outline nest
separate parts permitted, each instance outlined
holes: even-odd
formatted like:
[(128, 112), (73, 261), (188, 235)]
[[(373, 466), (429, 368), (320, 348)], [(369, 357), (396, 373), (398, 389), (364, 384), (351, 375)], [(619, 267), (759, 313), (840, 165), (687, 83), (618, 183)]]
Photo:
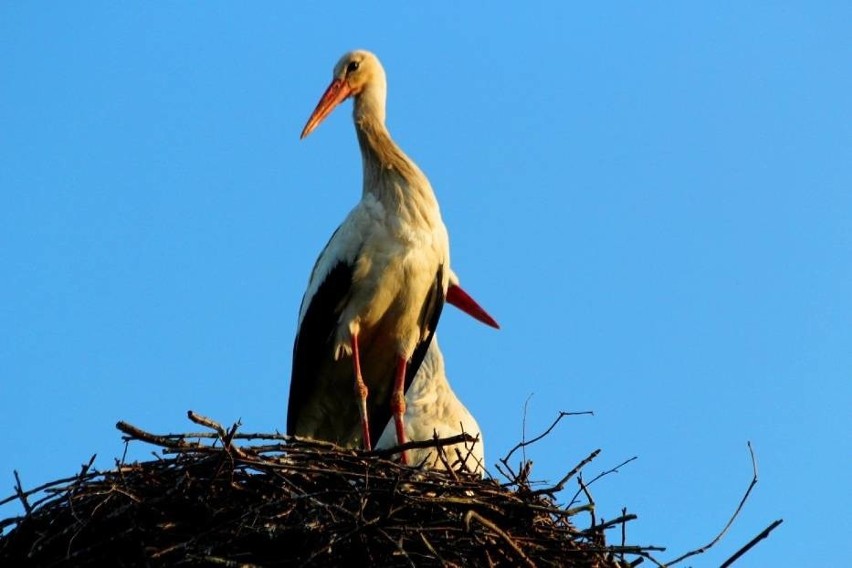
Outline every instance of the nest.
[[(420, 470), (385, 459), (396, 451), (367, 453), (274, 434), (242, 434), (235, 426), (227, 430), (210, 420), (190, 412), (191, 419), (210, 428), (208, 433), (153, 435), (120, 421), (125, 440), (149, 442), (162, 448), (162, 458), (139, 463), (118, 463), (110, 471), (94, 471), (91, 460), (78, 475), (25, 492), (18, 483), (16, 495), (0, 503), (20, 499), (26, 514), (0, 522), (0, 566), (336, 566), (555, 566), (620, 567), (638, 564), (660, 548), (625, 545), (625, 524), (636, 516), (624, 514), (608, 522), (597, 522), (591, 496), (580, 478), (582, 501), (569, 508), (556, 505), (555, 493), (597, 454), (592, 454), (555, 486), (534, 491), (529, 482), (529, 464), (508, 475), (505, 483), (464, 472), (464, 456), (457, 455), (454, 464), (440, 449), (460, 442), (459, 437), (407, 444), (404, 448), (432, 444), (445, 461), (461, 471)], [(613, 528), (621, 543), (607, 544), (605, 536)], [(577, 526), (581, 516), (587, 526)], [(251, 442), (238, 446), (236, 440)]]

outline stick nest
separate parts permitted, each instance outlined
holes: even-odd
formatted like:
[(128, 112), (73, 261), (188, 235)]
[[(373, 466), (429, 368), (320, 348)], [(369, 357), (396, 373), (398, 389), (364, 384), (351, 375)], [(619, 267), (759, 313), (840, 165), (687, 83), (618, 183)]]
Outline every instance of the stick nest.
[[(138, 463), (117, 462), (114, 470), (93, 471), (93, 458), (77, 475), (25, 492), (18, 483), (17, 494), (0, 503), (21, 500), (26, 514), (0, 522), (0, 565), (9, 566), (391, 566), (560, 566), (615, 567), (639, 563), (653, 548), (605, 544), (605, 530), (615, 528), (622, 540), (625, 522), (635, 517), (628, 514), (608, 523), (596, 523), (592, 498), (571, 509), (558, 506), (552, 493), (562, 487), (533, 491), (528, 481), (528, 464), (504, 483), (460, 471), (419, 470), (394, 463), (378, 452), (368, 453), (272, 434), (242, 434), (190, 412), (191, 419), (212, 429), (207, 433), (154, 435), (122, 422), (118, 426), (127, 441), (142, 441), (160, 446), (159, 459)], [(580, 514), (592, 524), (579, 529), (573, 520)], [(432, 441), (437, 451), (454, 439)], [(234, 440), (255, 440), (239, 447)]]

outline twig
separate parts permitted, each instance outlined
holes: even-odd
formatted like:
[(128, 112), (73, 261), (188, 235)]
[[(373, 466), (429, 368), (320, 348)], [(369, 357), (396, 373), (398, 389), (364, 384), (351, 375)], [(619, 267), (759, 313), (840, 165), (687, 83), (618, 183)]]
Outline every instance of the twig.
[(593, 526), (588, 529), (581, 531), (581, 534), (590, 534), (608, 529), (619, 524), (623, 524), (638, 518), (636, 514), (625, 514), (617, 518)]
[(555, 485), (551, 487), (537, 490), (532, 492), (533, 495), (550, 494), (550, 495), (562, 491), (566, 483), (586, 465), (595, 459), (600, 453), (602, 449), (596, 449), (571, 470)]
[[(250, 440), (259, 439), (270, 440), (309, 442), (320, 442), (320, 441), (277, 433), (248, 433), (238, 432), (234, 434), (233, 439)], [(166, 440), (167, 438), (185, 440), (196, 438), (201, 439), (219, 439), (220, 435), (216, 432), (189, 432), (176, 434), (175, 433), (163, 434), (158, 435)]]
[(242, 561), (235, 561), (230, 559), (207, 555), (189, 555), (187, 559), (198, 561), (212, 565), (224, 566), (227, 568), (261, 568), (261, 566), (257, 564), (249, 563)]
[(84, 477), (88, 473), (94, 462), (96, 458), (97, 454), (93, 454), (87, 463), (81, 465), (81, 470), (79, 474), (78, 473), (78, 477)]
[(223, 442), (226, 447), (230, 447), (234, 436), (241, 425), (241, 420), (238, 419), (231, 427), (227, 433), (225, 437), (223, 437)]
[(709, 543), (697, 549), (688, 552), (666, 564), (670, 566), (678, 563), (692, 556), (703, 553), (716, 544), (726, 533), (742, 509), (752, 490), (758, 481), (758, 472), (756, 460), (750, 440), (747, 444), (751, 459), (753, 470), (753, 477), (746, 491), (733, 514), (718, 535)]
[(27, 515), (31, 514), (32, 508), (27, 499), (27, 496), (23, 490), (22, 485), (19, 474), (17, 470), (12, 470), (16, 481), (15, 488), (16, 495), (20, 500), (25, 510)]
[[(644, 546), (634, 551), (625, 551), (634, 554), (635, 554), (651, 561), (656, 566), (659, 568), (669, 568), (668, 566), (656, 560), (649, 552), (662, 552), (666, 550), (665, 547)], [(641, 561), (634, 561), (631, 565), (632, 566), (640, 565)]]
[(205, 426), (215, 431), (219, 436), (224, 448), (228, 451), (229, 455), (233, 452), (242, 458), (250, 458), (239, 446), (232, 444), (232, 440), (237, 430), (241, 424), (239, 420), (227, 431), (217, 422), (207, 417), (190, 410), (187, 413), (188, 418), (197, 424)]
[[(60, 486), (64, 484), (76, 481), (83, 481), (100, 475), (100, 472), (89, 472), (84, 476), (76, 475), (45, 483), (34, 488), (23, 492), (23, 497), (28, 497), (40, 492), (51, 488)], [(0, 500), (0, 506), (4, 505), (14, 500), (19, 498), (19, 493), (15, 494)], [(17, 479), (17, 471), (16, 474)]]
[(446, 562), (423, 533), (424, 532), (418, 531), (421, 540), (430, 552), (442, 565), (446, 565)]
[(524, 563), (531, 568), (535, 568), (535, 564), (530, 560), (519, 546), (508, 534), (498, 527), (491, 521), (485, 518), (471, 509), (465, 515), (464, 520), (467, 530), (470, 530), (471, 521), (475, 520), (501, 537), (516, 553)]
[[(607, 470), (600, 473), (590, 480), (586, 485), (589, 486), (603, 477), (610, 474), (618, 472), (620, 468), (629, 463), (639, 458), (634, 456)], [(574, 503), (581, 492), (579, 489), (573, 496), (569, 503)]]
[(593, 504), (586, 504), (580, 506), (564, 510), (559, 513), (561, 515), (566, 517), (570, 517), (580, 513), (585, 512), (591, 511), (595, 508)]
[[(527, 432), (526, 427), (529, 403), (534, 394), (535, 393), (530, 393), (526, 399), (524, 403), (522, 418), (522, 422), (521, 441), (526, 440), (526, 436)], [(525, 447), (522, 453), (522, 462), (527, 462)], [(508, 462), (508, 455), (507, 460)]]
[[(585, 494), (589, 504), (589, 512), (591, 520), (589, 529), (586, 531), (593, 531), (596, 527), (595, 503), (586, 485), (582, 479), (582, 473), (576, 478), (581, 491)], [(599, 538), (596, 538), (596, 544), (602, 545)], [(597, 536), (602, 537), (602, 534)]]
[(508, 466), (508, 462), (515, 451), (530, 445), (540, 440), (549, 434), (565, 416), (586, 415), (594, 415), (593, 411), (570, 412), (560, 411), (558, 416), (548, 428), (541, 434), (530, 440), (523, 440), (514, 446), (505, 457), (500, 460), (507, 468)]
[(205, 416), (198, 414), (191, 410), (186, 412), (189, 419), (197, 424), (205, 426), (215, 431), (223, 442), (227, 436), (225, 429), (217, 422)]
[(391, 448), (360, 452), (358, 453), (365, 456), (374, 456), (383, 458), (397, 454), (407, 450), (429, 448), (437, 448), (462, 443), (475, 443), (479, 440), (468, 433), (463, 433), (448, 438), (413, 441)]
[(610, 469), (600, 473), (589, 481), (587, 485), (590, 485), (597, 481), (603, 477), (610, 474), (619, 472), (620, 468), (638, 459), (638, 456), (634, 456), (627, 459)]
[(511, 481), (515, 478), (514, 472), (511, 472), (511, 470), (507, 471), (502, 468), (500, 463), (495, 463), (494, 465), (499, 473), (508, 480), (510, 480), (509, 483), (504, 484), (507, 486), (515, 485), (517, 484)]
[(145, 431), (124, 421), (118, 421), (115, 428), (127, 435), (122, 438), (126, 441), (134, 439), (146, 442), (155, 445), (167, 448), (179, 448), (183, 449), (191, 447), (198, 446), (198, 444), (187, 442), (184, 439), (173, 436), (159, 436)]
[(727, 568), (733, 564), (739, 558), (753, 547), (760, 541), (768, 537), (770, 533), (782, 523), (784, 519), (778, 519), (772, 523), (765, 529), (734, 554), (719, 567), (722, 568)]

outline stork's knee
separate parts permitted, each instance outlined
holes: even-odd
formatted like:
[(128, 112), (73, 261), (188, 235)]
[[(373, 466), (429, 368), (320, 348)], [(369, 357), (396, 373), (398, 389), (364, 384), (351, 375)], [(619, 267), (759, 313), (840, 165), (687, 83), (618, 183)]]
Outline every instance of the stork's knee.
[(406, 405), (405, 398), (403, 393), (393, 393), (391, 400), (391, 406), (392, 412), (396, 415), (401, 415), (405, 413), (406, 409)]
[(354, 389), (355, 394), (362, 400), (366, 400), (368, 393), (368, 388), (364, 382), (364, 381), (359, 378), (356, 378)]

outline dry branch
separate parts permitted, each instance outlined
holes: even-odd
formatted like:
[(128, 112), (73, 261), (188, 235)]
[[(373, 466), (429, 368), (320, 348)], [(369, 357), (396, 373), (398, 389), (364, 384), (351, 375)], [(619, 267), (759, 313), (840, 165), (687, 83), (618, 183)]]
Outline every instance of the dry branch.
[[(551, 433), (564, 417), (568, 416), (585, 415), (594, 415), (593, 411), (568, 412), (564, 411), (560, 411), (557, 417), (545, 431), (539, 435), (529, 440), (523, 440), (514, 446), (500, 461), (507, 469), (510, 473), (512, 470), (508, 463), (512, 455), (519, 449), (526, 448), (526, 447), (539, 441)], [(526, 410), (524, 416), (524, 429), (525, 425)]]
[(765, 529), (735, 553), (719, 567), (722, 568), (726, 568), (730, 566), (738, 559), (756, 545), (760, 541), (768, 537), (770, 533), (782, 523), (784, 519), (778, 519), (772, 523)]
[(739, 514), (758, 481), (758, 473), (756, 460), (750, 440), (747, 444), (752, 464), (753, 476), (749, 485), (734, 512), (720, 532), (707, 544), (684, 554), (667, 563), (666, 566), (672, 566), (692, 556), (704, 553), (720, 541), (727, 532)]

